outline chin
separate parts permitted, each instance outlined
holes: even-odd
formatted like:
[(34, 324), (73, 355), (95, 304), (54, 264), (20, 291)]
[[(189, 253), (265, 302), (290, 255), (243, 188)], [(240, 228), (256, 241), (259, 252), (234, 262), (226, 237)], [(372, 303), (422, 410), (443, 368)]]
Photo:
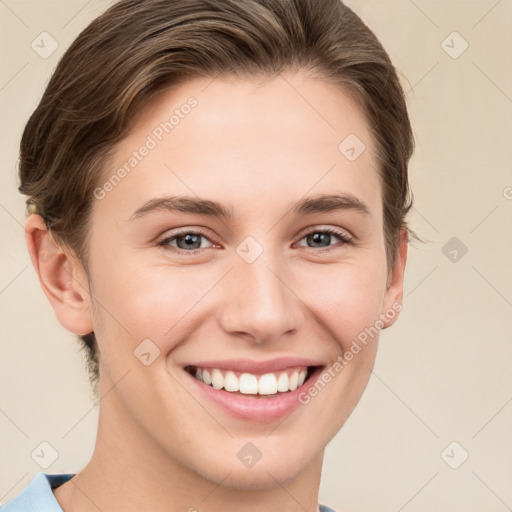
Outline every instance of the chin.
[[(222, 486), (242, 490), (262, 490), (274, 488), (279, 485), (286, 485), (294, 480), (303, 472), (317, 462), (313, 454), (309, 454), (303, 451), (297, 451), (297, 444), (291, 442), (289, 447), (284, 445), (278, 450), (269, 446), (263, 448), (264, 440), (259, 443), (263, 453), (258, 461), (241, 461), (237, 456), (231, 457), (219, 450), (220, 461), (213, 456), (214, 460), (210, 461), (211, 469), (205, 472), (206, 465), (203, 458), (197, 465), (197, 470), (205, 478), (217, 484), (222, 481)], [(237, 440), (235, 445), (242, 447), (250, 443), (242, 440)], [(322, 459), (319, 459), (319, 467), (321, 468)]]
[(223, 481), (221, 486), (239, 490), (250, 490), (259, 491), (271, 489), (281, 485), (285, 485), (297, 478), (303, 468), (299, 468), (295, 467), (293, 472), (290, 471), (291, 468), (277, 467), (273, 464), (263, 464), (261, 460), (257, 465), (251, 468), (245, 468), (235, 467), (231, 469), (231, 472), (227, 477), (225, 473), (212, 480), (217, 483)]

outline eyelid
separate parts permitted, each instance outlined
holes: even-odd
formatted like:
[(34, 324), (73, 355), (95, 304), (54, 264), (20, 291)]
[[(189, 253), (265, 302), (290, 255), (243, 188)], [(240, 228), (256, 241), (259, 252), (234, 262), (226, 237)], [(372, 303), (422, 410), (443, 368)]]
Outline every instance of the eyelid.
[(334, 234), (339, 237), (347, 241), (352, 241), (355, 237), (347, 230), (342, 228), (325, 225), (314, 225), (306, 228), (298, 235), (299, 240), (308, 235), (312, 233), (321, 232), (328, 232)]
[[(324, 248), (319, 248), (303, 246), (302, 247), (318, 253), (327, 252), (348, 244), (353, 244), (353, 235), (347, 231), (337, 227), (312, 225), (301, 231), (294, 245), (301, 241), (307, 236), (314, 233), (328, 233), (339, 238), (342, 241)], [(197, 227), (188, 227), (175, 232), (168, 234), (156, 244), (171, 252), (182, 254), (187, 254), (192, 256), (201, 254), (211, 247), (194, 249), (189, 251), (171, 246), (168, 242), (180, 236), (188, 234), (194, 234), (202, 236), (215, 246), (222, 246), (212, 238), (203, 228)]]
[(207, 248), (193, 249), (195, 250), (187, 251), (177, 248), (175, 248), (166, 243), (171, 239), (188, 234), (197, 234), (202, 236), (214, 245), (219, 246), (221, 245), (213, 239), (213, 237), (202, 228), (198, 227), (189, 227), (172, 233), (168, 233), (159, 241), (157, 243), (158, 246), (166, 247), (170, 247), (170, 251), (187, 253), (190, 254), (197, 254), (201, 252)]
[(300, 246), (309, 252), (318, 255), (329, 253), (348, 245), (353, 245), (353, 236), (347, 232), (339, 228), (327, 227), (313, 227), (307, 231), (302, 233), (296, 243), (298, 243), (311, 234), (319, 232), (322, 233), (327, 233), (340, 239), (340, 242), (325, 247), (315, 248), (316, 247)]

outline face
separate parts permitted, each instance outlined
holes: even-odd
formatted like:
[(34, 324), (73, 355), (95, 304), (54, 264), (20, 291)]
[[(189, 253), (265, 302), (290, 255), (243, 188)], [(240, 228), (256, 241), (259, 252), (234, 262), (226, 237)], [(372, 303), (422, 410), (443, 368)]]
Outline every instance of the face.
[(401, 297), (404, 257), (388, 270), (384, 243), (382, 190), (377, 173), (375, 147), (362, 112), (345, 92), (323, 81), (289, 73), (274, 79), (235, 79), (195, 80), (157, 95), (140, 113), (131, 132), (120, 144), (95, 194), (89, 242), (89, 312), (100, 349), (101, 394), (109, 393), (101, 402), (100, 430), (115, 429), (118, 436), (133, 440), (134, 449), (151, 464), (173, 465), (208, 480), (242, 488), (261, 488), (292, 480), (309, 466), (321, 464), (323, 449), (351, 413), (369, 380), (377, 351), (378, 329), (392, 324), (397, 316)]

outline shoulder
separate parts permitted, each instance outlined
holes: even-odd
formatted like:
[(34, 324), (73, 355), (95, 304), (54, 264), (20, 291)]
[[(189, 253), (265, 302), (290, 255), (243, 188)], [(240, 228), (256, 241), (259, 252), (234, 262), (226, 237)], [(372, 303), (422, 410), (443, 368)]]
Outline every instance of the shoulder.
[(47, 474), (39, 471), (22, 491), (22, 492), (3, 505), (0, 505), (0, 512), (63, 512), (54, 496), (52, 489), (57, 487), (65, 482), (74, 476), (74, 474)]
[(322, 512), (336, 512), (335, 510), (331, 508), (326, 505), (323, 505), (319, 504), (319, 511)]

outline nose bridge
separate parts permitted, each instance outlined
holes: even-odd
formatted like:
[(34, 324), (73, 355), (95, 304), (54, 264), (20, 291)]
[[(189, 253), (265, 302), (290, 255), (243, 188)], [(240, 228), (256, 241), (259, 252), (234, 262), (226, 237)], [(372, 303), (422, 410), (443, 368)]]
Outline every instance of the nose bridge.
[[(271, 256), (270, 251), (265, 251), (253, 260), (245, 257), (243, 250), (248, 247), (242, 242), (237, 250), (242, 253), (234, 255), (234, 267), (224, 285), (224, 297), (220, 319), (222, 326), (227, 332), (247, 335), (259, 342), (270, 341), (298, 328), (300, 315), (300, 301), (288, 287), (283, 270), (283, 265), (278, 256)], [(256, 249), (250, 245), (252, 241), (248, 241), (249, 247), (249, 251)]]

